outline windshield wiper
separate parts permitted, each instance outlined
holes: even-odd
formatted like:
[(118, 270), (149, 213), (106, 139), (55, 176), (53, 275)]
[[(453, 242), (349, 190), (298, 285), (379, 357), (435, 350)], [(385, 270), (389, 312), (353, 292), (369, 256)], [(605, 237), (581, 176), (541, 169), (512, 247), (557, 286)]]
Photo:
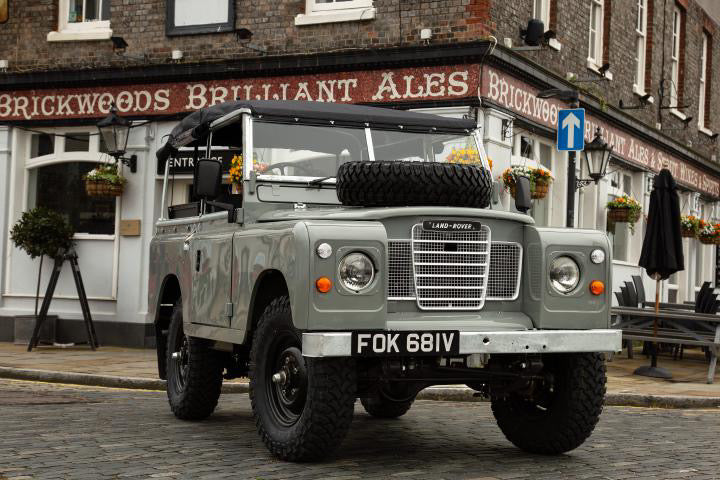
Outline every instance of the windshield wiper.
[(326, 177), (318, 178), (312, 180), (307, 183), (307, 187), (314, 187), (321, 188), (323, 182), (327, 180), (337, 178), (334, 176), (328, 176)]

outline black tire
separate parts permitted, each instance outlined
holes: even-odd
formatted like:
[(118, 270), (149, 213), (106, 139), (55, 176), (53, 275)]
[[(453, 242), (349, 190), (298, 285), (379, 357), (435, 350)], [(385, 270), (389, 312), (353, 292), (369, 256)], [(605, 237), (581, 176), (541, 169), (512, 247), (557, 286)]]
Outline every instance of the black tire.
[[(183, 321), (182, 306), (176, 305), (173, 311), (167, 339), (167, 394), (170, 406), (176, 417), (185, 420), (200, 420), (209, 416), (216, 408), (221, 391), (224, 367), (220, 353), (210, 348), (206, 340), (185, 335), (183, 331)], [(174, 351), (180, 354), (178, 358), (173, 358)]]
[(341, 164), (337, 173), (337, 196), (343, 205), (354, 206), (444, 206), (485, 208), (489, 206), (492, 192), (492, 177), (491, 172), (479, 166), (473, 165), (426, 162), (378, 161), (355, 161)]
[(601, 414), (604, 400), (606, 377), (604, 358), (602, 354), (594, 353), (584, 354), (550, 354), (543, 357), (545, 371), (550, 373), (553, 379), (551, 388), (544, 389), (544, 400), (531, 401), (515, 393), (501, 398), (492, 397), (492, 410), (500, 428), (508, 440), (524, 451), (541, 454), (560, 454), (577, 448), (591, 435)]
[[(254, 335), (250, 357), (250, 399), (258, 433), (270, 452), (282, 460), (295, 461), (309, 461), (320, 460), (335, 450), (345, 437), (352, 421), (357, 380), (354, 362), (350, 359), (305, 358), (300, 355), (301, 335), (293, 325), (289, 300), (287, 296), (281, 296), (272, 301), (260, 318)], [(288, 359), (292, 359), (289, 377), (293, 379), (286, 384), (273, 383), (272, 376), (286, 366)], [(306, 375), (301, 375), (304, 367)]]
[(414, 398), (406, 401), (396, 401), (389, 399), (380, 392), (370, 397), (361, 398), (362, 405), (367, 413), (375, 417), (388, 419), (401, 417), (409, 411), (414, 401)]

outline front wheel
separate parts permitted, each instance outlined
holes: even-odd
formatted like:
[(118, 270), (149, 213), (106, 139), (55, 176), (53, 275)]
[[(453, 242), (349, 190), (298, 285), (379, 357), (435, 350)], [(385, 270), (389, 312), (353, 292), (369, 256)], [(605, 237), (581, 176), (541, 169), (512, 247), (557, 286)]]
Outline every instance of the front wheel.
[(269, 451), (282, 460), (297, 461), (319, 460), (332, 452), (341, 442), (347, 433), (352, 420), (356, 388), (356, 374), (354, 361), (346, 359), (304, 358), (301, 352), (301, 335), (293, 326), (289, 300), (287, 296), (281, 296), (272, 301), (260, 318), (254, 335), (250, 358), (250, 398), (258, 432)]
[(545, 380), (535, 388), (532, 396), (513, 393), (500, 397), (492, 396), (492, 410), (499, 426), (506, 438), (519, 448), (528, 452), (542, 454), (560, 454), (577, 448), (588, 438), (595, 428), (602, 410), (605, 395), (606, 371), (602, 353), (584, 353), (582, 354), (549, 354), (543, 356)]

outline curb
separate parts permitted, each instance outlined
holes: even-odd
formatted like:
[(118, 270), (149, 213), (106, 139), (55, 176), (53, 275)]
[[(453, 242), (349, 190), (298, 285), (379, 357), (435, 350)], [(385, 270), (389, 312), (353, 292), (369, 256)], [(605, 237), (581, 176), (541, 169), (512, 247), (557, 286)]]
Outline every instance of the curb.
[[(116, 388), (150, 390), (166, 390), (166, 381), (157, 379), (90, 374), (4, 367), (0, 366), (0, 378), (105, 387)], [(622, 406), (677, 409), (689, 409), (720, 408), (720, 397), (680, 396), (670, 395), (666, 396), (629, 393), (606, 393), (605, 400), (605, 406)], [(429, 387), (419, 393), (416, 399), (423, 400), (464, 402), (487, 402), (484, 397), (475, 397), (475, 391), (465, 387)], [(235, 382), (229, 383), (225, 382), (222, 389), (222, 393), (247, 393), (249, 389), (248, 383)]]
[[(4, 378), (45, 382), (83, 385), (116, 388), (150, 390), (157, 390), (166, 391), (166, 381), (158, 379), (131, 377), (124, 377), (92, 374), (15, 368), (0, 366), (0, 378)], [(222, 389), (222, 393), (247, 393), (250, 387), (245, 383), (230, 383), (224, 382)]]

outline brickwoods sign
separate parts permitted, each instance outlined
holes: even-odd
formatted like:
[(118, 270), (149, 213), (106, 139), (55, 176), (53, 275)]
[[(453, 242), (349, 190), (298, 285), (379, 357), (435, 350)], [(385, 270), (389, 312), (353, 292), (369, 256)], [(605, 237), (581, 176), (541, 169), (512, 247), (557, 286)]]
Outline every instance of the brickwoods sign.
[[(664, 161), (668, 162), (670, 171), (679, 183), (696, 190), (702, 191), (715, 197), (720, 196), (720, 179), (688, 165), (684, 161), (656, 148), (648, 143), (638, 139), (592, 115), (586, 114), (584, 133), (586, 142), (590, 142), (594, 136), (595, 128), (600, 127), (604, 139), (612, 146), (614, 155), (638, 166), (657, 172), (661, 170)], [(569, 106), (565, 103), (554, 99), (544, 99), (536, 97), (538, 90), (528, 84), (490, 68), (484, 68), (481, 91), (482, 96), (533, 121), (557, 130), (558, 110)]]
[[(0, 92), (0, 121), (46, 120), (103, 117), (114, 101), (121, 113), (140, 116), (166, 115), (187, 112), (235, 99), (297, 100), (348, 103), (371, 103), (457, 99), (475, 96), (479, 90), (482, 96), (520, 115), (552, 128), (557, 128), (557, 111), (568, 106), (558, 100), (537, 98), (537, 89), (515, 78), (485, 66), (480, 83), (480, 65), (465, 64), (452, 66), (411, 68), (256, 78), (195, 82), (34, 90)], [(588, 114), (585, 126), (585, 139), (590, 142), (596, 126), (600, 127), (605, 139), (612, 145), (617, 156), (637, 166), (659, 172), (664, 160), (669, 162), (671, 171), (680, 183), (716, 197), (720, 196), (720, 179), (709, 175), (662, 151)]]
[(148, 116), (181, 113), (236, 99), (293, 100), (350, 103), (364, 103), (390, 101), (429, 100), (460, 98), (475, 94), (478, 82), (478, 69), (465, 65), (433, 68), (408, 68), (389, 71), (379, 70), (341, 73), (212, 81), (204, 82), (58, 89), (54, 90), (29, 90), (0, 93), (0, 121), (37, 120), (100, 117), (108, 112), (112, 103), (116, 103), (119, 111), (127, 114)]

